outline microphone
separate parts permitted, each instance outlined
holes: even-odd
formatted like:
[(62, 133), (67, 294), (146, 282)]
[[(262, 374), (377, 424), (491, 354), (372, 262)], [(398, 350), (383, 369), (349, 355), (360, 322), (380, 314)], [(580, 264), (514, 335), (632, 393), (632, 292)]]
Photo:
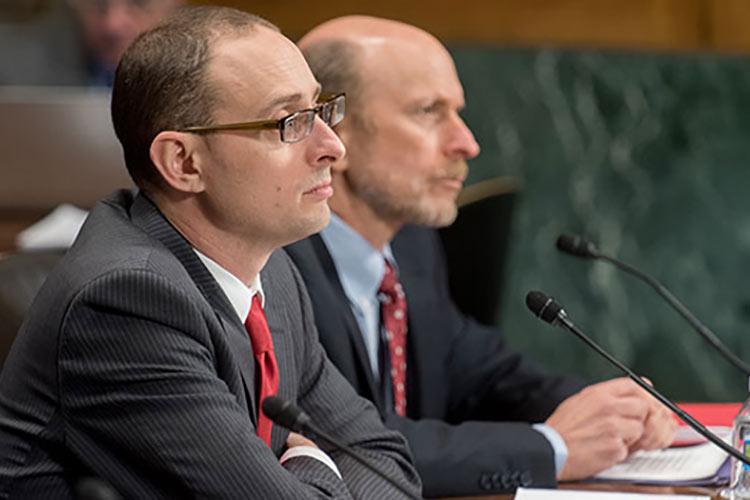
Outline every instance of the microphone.
[(641, 280), (649, 285), (675, 310), (715, 349), (731, 364), (746, 376), (750, 378), (750, 366), (735, 355), (712, 331), (693, 315), (687, 307), (683, 304), (659, 281), (628, 264), (617, 259), (601, 253), (594, 243), (579, 236), (565, 235), (560, 235), (557, 240), (556, 245), (560, 251), (579, 257), (606, 261)]
[(312, 439), (319, 438), (354, 459), (397, 489), (408, 498), (417, 499), (422, 498), (410, 492), (403, 486), (387, 475), (356, 450), (325, 433), (312, 424), (311, 418), (300, 408), (290, 401), (274, 396), (267, 396), (262, 403), (262, 412), (276, 424), (293, 432), (301, 433)]
[(736, 459), (750, 467), (750, 459), (728, 444), (707, 429), (694, 418), (637, 376), (634, 372), (611, 355), (575, 326), (568, 317), (561, 305), (557, 303), (554, 299), (539, 291), (530, 291), (526, 297), (526, 305), (535, 316), (549, 323), (571, 332), (581, 339), (589, 346), (617, 368), (623, 372), (632, 380), (675, 414), (689, 426), (708, 440)]
[(291, 402), (275, 396), (269, 396), (264, 399), (262, 403), (262, 409), (265, 415), (276, 424), (293, 432), (301, 433), (308, 429), (311, 420), (305, 412)]

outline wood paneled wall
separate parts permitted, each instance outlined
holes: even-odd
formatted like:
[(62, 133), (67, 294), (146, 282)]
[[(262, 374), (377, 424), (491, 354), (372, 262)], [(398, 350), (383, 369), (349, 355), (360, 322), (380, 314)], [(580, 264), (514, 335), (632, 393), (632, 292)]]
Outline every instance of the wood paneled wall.
[(453, 0), (410, 1), (386, 0), (311, 1), (307, 0), (192, 0), (193, 3), (230, 5), (262, 15), (279, 25), (286, 34), (293, 38), (299, 37), (321, 21), (345, 14), (368, 14), (398, 19), (422, 27), (449, 43), (485, 43), (515, 46), (552, 46), (610, 48), (667, 51), (695, 51), (750, 52), (750, 0), (469, 0), (461, 2)]

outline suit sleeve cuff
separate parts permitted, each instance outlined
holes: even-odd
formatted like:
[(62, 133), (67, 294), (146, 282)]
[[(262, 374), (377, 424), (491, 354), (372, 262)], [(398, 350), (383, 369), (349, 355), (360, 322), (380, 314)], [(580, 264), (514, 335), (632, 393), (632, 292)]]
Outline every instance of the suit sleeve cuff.
[(564, 440), (553, 428), (544, 424), (533, 424), (532, 427), (543, 435), (549, 442), (553, 449), (556, 474), (558, 476), (563, 468), (568, 456), (568, 450)]
[(280, 457), (279, 461), (282, 465), (289, 460), (296, 457), (307, 457), (315, 459), (321, 462), (327, 466), (342, 480), (342, 477), (338, 468), (333, 460), (326, 453), (319, 449), (311, 446), (297, 446), (290, 448)]

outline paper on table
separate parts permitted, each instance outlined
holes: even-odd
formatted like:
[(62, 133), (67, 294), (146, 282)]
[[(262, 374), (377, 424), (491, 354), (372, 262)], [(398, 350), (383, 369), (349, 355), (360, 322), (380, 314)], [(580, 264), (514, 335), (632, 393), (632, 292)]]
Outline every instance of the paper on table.
[[(678, 427), (673, 443), (669, 446), (673, 447), (690, 446), (698, 444), (706, 443), (708, 440), (692, 428), (685, 425), (682, 425)], [(717, 435), (722, 436), (726, 435), (727, 436), (731, 435), (731, 426), (706, 426), (707, 429)]]
[[(609, 481), (613, 480), (672, 483), (697, 480), (713, 477), (727, 458), (727, 454), (710, 442), (693, 446), (650, 451), (640, 451), (633, 454), (626, 460), (598, 474), (595, 478)], [(720, 435), (721, 439), (728, 440), (728, 435)]]
[(663, 500), (668, 499), (691, 500), (711, 500), (708, 496), (663, 495), (628, 493), (589, 491), (565, 490), (541, 489), (531, 489), (519, 488), (516, 493), (515, 500), (623, 500)]
[(64, 204), (57, 207), (40, 221), (34, 224), (17, 235), (16, 244), (21, 250), (35, 250), (59, 248), (66, 249), (71, 246), (89, 213), (70, 204)]

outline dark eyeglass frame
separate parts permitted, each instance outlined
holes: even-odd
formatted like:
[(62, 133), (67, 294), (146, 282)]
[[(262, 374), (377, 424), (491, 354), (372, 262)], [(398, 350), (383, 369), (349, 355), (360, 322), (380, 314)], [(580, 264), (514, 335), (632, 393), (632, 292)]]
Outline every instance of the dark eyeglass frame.
[[(323, 101), (314, 107), (297, 111), (277, 120), (265, 120), (203, 126), (195, 126), (178, 129), (177, 132), (186, 132), (200, 134), (237, 130), (250, 130), (279, 129), (281, 141), (287, 143), (296, 143), (309, 136), (313, 127), (315, 115), (319, 115), (328, 126), (332, 127), (341, 122), (345, 115), (345, 92), (329, 96), (325, 96)], [(287, 124), (305, 115), (311, 116), (302, 136), (293, 140), (287, 140), (285, 133)], [(333, 122), (335, 118), (333, 111), (336, 107), (344, 110), (337, 121)]]

